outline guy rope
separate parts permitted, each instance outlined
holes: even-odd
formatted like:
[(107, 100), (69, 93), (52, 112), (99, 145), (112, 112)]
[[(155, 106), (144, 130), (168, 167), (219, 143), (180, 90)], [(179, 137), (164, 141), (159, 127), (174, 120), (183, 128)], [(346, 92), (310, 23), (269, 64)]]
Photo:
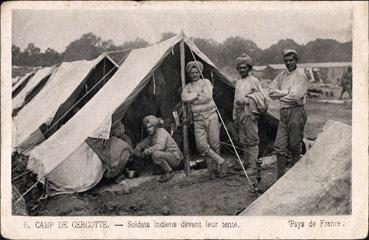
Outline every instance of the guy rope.
[[(259, 194), (256, 187), (254, 183), (252, 183), (244, 167), (239, 155), (235, 146), (230, 135), (226, 126), (221, 115), (217, 106), (215, 105), (217, 113), (218, 114), (222, 124), (229, 139), (235, 153), (239, 162), (246, 177), (249, 184), (253, 191), (255, 191), (259, 196)], [(191, 52), (191, 54), (196, 64), (196, 66), (203, 79), (204, 79), (204, 77), (202, 71), (200, 71), (198, 64), (197, 66), (197, 61), (195, 56), (191, 48), (189, 48)]]

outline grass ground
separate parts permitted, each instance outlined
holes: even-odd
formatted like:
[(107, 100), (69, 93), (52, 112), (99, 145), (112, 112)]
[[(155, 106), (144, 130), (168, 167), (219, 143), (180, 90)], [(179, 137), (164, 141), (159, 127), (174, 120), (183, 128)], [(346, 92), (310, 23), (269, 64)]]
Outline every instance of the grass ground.
[(321, 129), (326, 121), (329, 120), (340, 121), (347, 124), (351, 125), (352, 121), (352, 105), (347, 103), (348, 104), (337, 104), (321, 103), (310, 101), (305, 107), (308, 119), (305, 128), (305, 137), (311, 139), (316, 139)]

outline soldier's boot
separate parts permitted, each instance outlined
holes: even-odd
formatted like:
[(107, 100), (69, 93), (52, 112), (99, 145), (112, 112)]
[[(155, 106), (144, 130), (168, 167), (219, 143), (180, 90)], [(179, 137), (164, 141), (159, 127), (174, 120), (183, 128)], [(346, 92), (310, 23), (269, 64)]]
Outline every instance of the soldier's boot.
[(161, 161), (160, 163), (160, 167), (166, 172), (160, 177), (159, 182), (166, 182), (170, 180), (174, 175), (173, 171), (169, 164), (165, 161)]
[(281, 154), (277, 154), (277, 180), (284, 175), (286, 168), (286, 156), (285, 156)]
[(261, 164), (262, 166), (262, 160), (257, 159), (256, 163), (257, 175), (257, 181), (260, 182), (262, 178), (261, 173), (262, 169)]
[(223, 158), (217, 153), (214, 150), (210, 149), (208, 150), (207, 156), (209, 157), (219, 165), (219, 177), (222, 178), (226, 175), (228, 167), (228, 163), (226, 162), (224, 158)]
[(301, 156), (300, 154), (293, 154), (291, 155), (291, 159), (290, 168), (291, 168), (300, 160)]
[(209, 172), (209, 176), (210, 180), (216, 179), (215, 178), (216, 168), (213, 167), (218, 164), (213, 162), (215, 161), (211, 158), (207, 156), (206, 158), (207, 166)]
[(254, 145), (256, 146), (247, 146), (245, 150), (246, 150), (248, 156), (249, 164), (250, 162), (250, 166), (246, 171), (248, 175), (256, 175), (257, 173), (257, 164), (256, 164), (258, 157), (258, 145)]

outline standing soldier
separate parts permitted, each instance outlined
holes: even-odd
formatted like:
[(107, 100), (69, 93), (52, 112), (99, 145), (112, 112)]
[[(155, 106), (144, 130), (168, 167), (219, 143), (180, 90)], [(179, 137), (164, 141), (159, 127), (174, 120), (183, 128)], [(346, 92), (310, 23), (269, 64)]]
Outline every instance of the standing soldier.
[[(238, 129), (238, 137), (243, 149), (242, 163), (247, 169), (248, 176), (256, 174), (259, 148), (258, 122), (259, 114), (266, 112), (267, 107), (266, 96), (257, 78), (248, 75), (252, 68), (252, 60), (247, 54), (243, 54), (236, 59), (236, 67), (241, 77), (236, 83), (233, 112), (233, 119)], [(238, 170), (243, 169), (238, 163), (234, 168)]]
[(342, 98), (344, 93), (347, 91), (349, 94), (350, 100), (352, 97), (352, 67), (349, 65), (347, 69), (347, 72), (346, 70), (341, 78), (341, 80), (340, 84), (342, 88), (341, 93), (339, 99), (340, 101)]
[(190, 104), (194, 122), (194, 131), (197, 148), (201, 156), (207, 156), (207, 162), (210, 178), (211, 179), (215, 178), (215, 173), (219, 171), (219, 177), (223, 178), (226, 174), (228, 166), (226, 161), (220, 156), (220, 141), (219, 137), (220, 131), (220, 127), (215, 103), (213, 99), (213, 87), (211, 83), (208, 79), (202, 79), (201, 74), (203, 70), (203, 64), (198, 61), (189, 61), (186, 66), (186, 71), (192, 81), (184, 87), (182, 94), (182, 101)]
[(285, 172), (286, 163), (287, 159), (291, 157), (292, 165), (296, 163), (300, 158), (302, 151), (303, 137), (304, 129), (307, 118), (304, 106), (306, 102), (306, 98), (308, 83), (305, 75), (302, 70), (297, 68), (297, 61), (298, 59), (296, 50), (287, 49), (282, 51), (283, 58), (287, 69), (278, 74), (271, 85), (271, 90), (269, 94), (272, 99), (278, 99), (280, 103), (280, 118), (274, 148), (277, 154), (277, 177), (280, 178)]

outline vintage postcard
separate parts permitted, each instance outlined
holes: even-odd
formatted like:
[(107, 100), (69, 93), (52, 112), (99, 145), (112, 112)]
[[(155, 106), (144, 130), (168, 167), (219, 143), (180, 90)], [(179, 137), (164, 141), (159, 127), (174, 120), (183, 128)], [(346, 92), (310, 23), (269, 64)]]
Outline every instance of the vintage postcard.
[(212, 1), (154, 1), (150, 2), (88, 1), (11, 1), (1, 4), (1, 235), (10, 239), (310, 239), (359, 239), (368, 237), (368, 2)]

